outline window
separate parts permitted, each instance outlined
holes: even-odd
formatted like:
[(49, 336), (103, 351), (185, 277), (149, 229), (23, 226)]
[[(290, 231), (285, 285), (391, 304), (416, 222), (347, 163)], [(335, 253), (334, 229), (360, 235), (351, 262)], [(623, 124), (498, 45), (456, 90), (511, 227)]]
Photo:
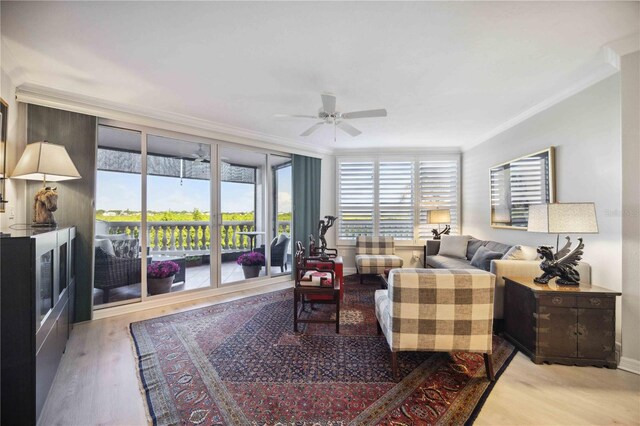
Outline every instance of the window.
[(379, 164), (379, 186), (378, 190), (379, 198), (379, 215), (378, 219), (380, 235), (393, 236), (398, 239), (414, 240), (414, 162), (410, 161), (398, 162), (380, 162)]
[(367, 158), (361, 159), (337, 158), (337, 170), (338, 216), (338, 240), (352, 240), (359, 235), (386, 235), (393, 236), (398, 240), (408, 241), (425, 239), (431, 236), (431, 228), (438, 228), (438, 225), (426, 223), (428, 210), (441, 209), (451, 209), (451, 231), (454, 235), (459, 232), (458, 206), (459, 202), (459, 155), (437, 157), (426, 159), (389, 159)]
[(345, 161), (339, 163), (339, 189), (338, 194), (339, 214), (338, 229), (339, 239), (354, 239), (358, 235), (371, 235), (374, 231), (374, 168), (375, 164), (373, 161), (357, 162)]
[(419, 206), (420, 212), (419, 239), (425, 239), (431, 235), (431, 229), (438, 228), (439, 225), (427, 223), (427, 211), (431, 210), (446, 209), (450, 210), (451, 221), (450, 225), (452, 234), (459, 234), (458, 211), (458, 159), (445, 159), (443, 160), (427, 160), (419, 162)]

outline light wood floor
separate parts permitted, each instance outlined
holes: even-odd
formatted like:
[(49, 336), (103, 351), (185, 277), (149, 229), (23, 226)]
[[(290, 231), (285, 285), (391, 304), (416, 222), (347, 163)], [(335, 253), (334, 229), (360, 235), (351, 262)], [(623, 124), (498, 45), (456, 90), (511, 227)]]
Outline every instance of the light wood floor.
[[(253, 295), (267, 290), (252, 290), (166, 307), (76, 325), (74, 329), (40, 420), (40, 425), (146, 425), (145, 405), (139, 389), (128, 326), (132, 322)], [(476, 421), (476, 425), (521, 425), (640, 424), (640, 377), (623, 371), (586, 367), (572, 367), (552, 365), (536, 365), (519, 353), (497, 383)], [(269, 291), (289, 287), (288, 283), (269, 286)]]

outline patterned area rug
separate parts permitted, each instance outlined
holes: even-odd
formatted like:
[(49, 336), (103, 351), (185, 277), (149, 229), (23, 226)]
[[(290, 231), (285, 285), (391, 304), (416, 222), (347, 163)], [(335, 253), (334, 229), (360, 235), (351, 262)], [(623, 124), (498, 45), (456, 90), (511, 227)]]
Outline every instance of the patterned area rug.
[[(380, 284), (373, 281), (360, 285), (354, 275), (346, 279), (339, 336), (331, 324), (302, 324), (299, 335), (293, 333), (293, 290), (285, 290), (131, 324), (131, 333), (134, 340), (141, 384), (148, 406), (149, 417), (154, 424), (259, 425), (286, 424), (341, 425), (353, 424), (412, 425), (457, 424), (471, 423), (492, 387), (486, 376), (482, 355), (466, 353), (399, 352), (400, 380), (393, 380), (388, 346), (383, 336), (377, 336), (373, 300), (373, 294)], [(498, 378), (516, 353), (514, 346), (494, 335), (494, 367)], [(332, 305), (317, 305), (310, 315), (330, 317), (334, 309)]]

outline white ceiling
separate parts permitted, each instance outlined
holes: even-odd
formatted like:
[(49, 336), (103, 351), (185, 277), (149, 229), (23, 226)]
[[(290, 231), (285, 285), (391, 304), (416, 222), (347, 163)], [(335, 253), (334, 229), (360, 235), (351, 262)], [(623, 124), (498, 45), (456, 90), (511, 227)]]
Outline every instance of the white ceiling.
[[(601, 47), (638, 31), (640, 11), (638, 2), (447, 2), (402, 3), (398, 2), (204, 3), (165, 3), (161, 2), (107, 3), (87, 2), (59, 3), (1, 2), (2, 66), (18, 85), (25, 82), (138, 108), (172, 112), (316, 146), (351, 149), (363, 147), (469, 147), (508, 121), (596, 73), (603, 64)], [(273, 113), (315, 114), (320, 106), (320, 92), (335, 93), (339, 112), (385, 107), (389, 117), (350, 121), (364, 133), (355, 139), (339, 131), (336, 144), (331, 126), (325, 126), (307, 139), (297, 136), (314, 122), (273, 120)]]

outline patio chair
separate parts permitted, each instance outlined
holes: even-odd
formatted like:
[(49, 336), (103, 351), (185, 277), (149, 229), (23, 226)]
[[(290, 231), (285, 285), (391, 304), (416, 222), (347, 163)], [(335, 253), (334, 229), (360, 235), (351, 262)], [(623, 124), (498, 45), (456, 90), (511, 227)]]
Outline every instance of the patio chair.
[[(287, 265), (286, 261), (290, 239), (286, 234), (280, 234), (279, 236), (274, 238), (271, 242), (270, 249), (270, 257), (271, 267), (280, 267), (282, 273), (287, 269)], [(265, 246), (263, 245), (254, 250), (263, 254), (265, 254)]]
[(94, 287), (102, 290), (103, 294), (102, 299), (103, 303), (109, 303), (110, 289), (136, 284), (141, 282), (141, 259), (139, 256), (138, 239), (96, 239), (95, 258)]

